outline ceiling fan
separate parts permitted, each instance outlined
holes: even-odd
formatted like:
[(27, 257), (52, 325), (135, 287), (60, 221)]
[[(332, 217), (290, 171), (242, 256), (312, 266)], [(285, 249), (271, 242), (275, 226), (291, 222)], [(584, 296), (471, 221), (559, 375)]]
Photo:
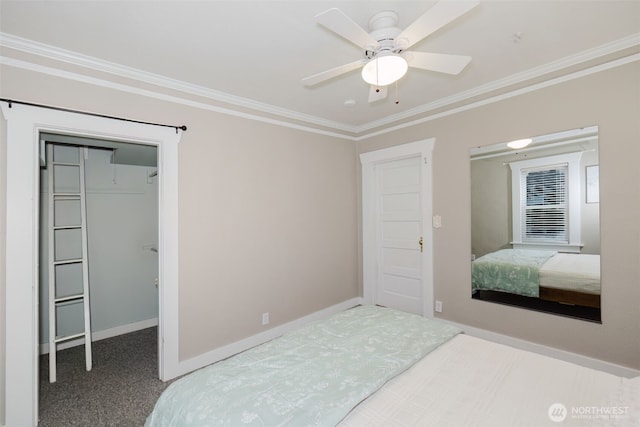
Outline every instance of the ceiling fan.
[(362, 67), (362, 78), (370, 85), (369, 102), (374, 102), (386, 98), (388, 86), (403, 77), (409, 67), (417, 68), (455, 75), (460, 73), (472, 59), (468, 56), (410, 51), (405, 50), (464, 14), (478, 5), (478, 1), (441, 0), (433, 6), (404, 30), (397, 28), (398, 16), (394, 11), (385, 11), (375, 14), (369, 21), (370, 32), (367, 32), (339, 9), (332, 8), (317, 15), (315, 19), (320, 24), (363, 49), (364, 57), (356, 61), (336, 67), (302, 79), (304, 86), (312, 86)]

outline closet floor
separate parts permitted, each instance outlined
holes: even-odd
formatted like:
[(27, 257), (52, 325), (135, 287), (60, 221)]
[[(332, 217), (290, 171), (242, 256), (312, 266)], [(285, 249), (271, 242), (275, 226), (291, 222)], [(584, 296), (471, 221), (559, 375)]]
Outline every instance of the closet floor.
[(93, 355), (93, 366), (90, 372), (85, 371), (84, 345), (59, 351), (57, 355), (57, 383), (50, 384), (48, 379), (48, 354), (40, 356), (39, 426), (48, 427), (89, 426), (143, 426), (146, 418), (150, 414), (157, 399), (170, 382), (165, 383), (158, 379), (157, 350), (157, 326), (120, 336), (94, 342), (92, 351)]

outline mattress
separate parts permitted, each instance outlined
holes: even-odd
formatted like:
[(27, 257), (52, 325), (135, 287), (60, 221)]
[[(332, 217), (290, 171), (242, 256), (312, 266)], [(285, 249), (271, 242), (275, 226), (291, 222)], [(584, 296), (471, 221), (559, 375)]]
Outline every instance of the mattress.
[(381, 389), (359, 405), (340, 423), (341, 427), (382, 426), (386, 427), (431, 426), (485, 426), (489, 427), (510, 426), (640, 426), (640, 378), (628, 379), (465, 335), (458, 335), (432, 352), (404, 373), (390, 381)]
[(539, 271), (540, 286), (550, 288), (563, 289), (593, 294), (600, 294), (600, 255), (558, 253), (543, 264)]

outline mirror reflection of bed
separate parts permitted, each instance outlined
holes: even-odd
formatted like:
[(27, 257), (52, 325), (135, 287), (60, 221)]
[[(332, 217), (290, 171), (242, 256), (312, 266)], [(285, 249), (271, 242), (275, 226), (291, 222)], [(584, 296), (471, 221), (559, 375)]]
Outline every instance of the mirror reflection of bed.
[(472, 298), (599, 322), (601, 289), (600, 264), (598, 171), (598, 136), (596, 126), (530, 138), (522, 148), (511, 148), (505, 143), (471, 149), (471, 184)]

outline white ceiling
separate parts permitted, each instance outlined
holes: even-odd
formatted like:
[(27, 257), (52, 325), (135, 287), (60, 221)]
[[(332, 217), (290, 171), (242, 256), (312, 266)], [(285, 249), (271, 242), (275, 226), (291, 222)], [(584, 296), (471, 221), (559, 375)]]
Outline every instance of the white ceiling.
[[(0, 40), (4, 56), (26, 49), (31, 41), (55, 48), (56, 58), (78, 63), (86, 55), (104, 61), (91, 63), (112, 66), (142, 79), (159, 76), (188, 84), (189, 89), (232, 108), (241, 108), (313, 126), (324, 126), (352, 135), (422, 117), (448, 105), (486, 98), (508, 88), (521, 87), (608, 61), (640, 52), (640, 1), (540, 1), (485, 1), (464, 16), (413, 46), (411, 50), (469, 55), (474, 59), (458, 77), (411, 68), (398, 85), (399, 104), (394, 104), (394, 88), (386, 100), (371, 104), (367, 102), (369, 86), (361, 80), (359, 71), (354, 71), (311, 88), (305, 87), (299, 81), (304, 77), (362, 58), (361, 49), (316, 23), (314, 15), (336, 6), (365, 28), (371, 15), (383, 10), (395, 10), (399, 15), (399, 27), (404, 28), (434, 5), (434, 1), (19, 1), (0, 0)], [(346, 100), (355, 100), (355, 107), (345, 107)]]

